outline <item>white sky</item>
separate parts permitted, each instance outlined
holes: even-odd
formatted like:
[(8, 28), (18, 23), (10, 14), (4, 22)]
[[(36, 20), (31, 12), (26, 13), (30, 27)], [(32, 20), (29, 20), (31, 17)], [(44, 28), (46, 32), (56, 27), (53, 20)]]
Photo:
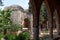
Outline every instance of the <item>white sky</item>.
[(2, 0), (4, 5), (5, 6), (0, 6), (0, 8), (5, 8), (3, 7), (9, 6), (14, 4), (19, 5), (23, 8), (26, 9), (28, 9), (29, 5), (28, 4), (29, 0)]

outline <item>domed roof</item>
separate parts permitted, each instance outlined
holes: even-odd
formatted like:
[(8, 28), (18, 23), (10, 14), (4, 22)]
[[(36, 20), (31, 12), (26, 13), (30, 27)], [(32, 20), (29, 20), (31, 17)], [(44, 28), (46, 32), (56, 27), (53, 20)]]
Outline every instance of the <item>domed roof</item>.
[(19, 10), (23, 11), (24, 10), (21, 6), (17, 5), (10, 5), (12, 6), (7, 6), (4, 8), (5, 10), (8, 9), (15, 11), (13, 10)]

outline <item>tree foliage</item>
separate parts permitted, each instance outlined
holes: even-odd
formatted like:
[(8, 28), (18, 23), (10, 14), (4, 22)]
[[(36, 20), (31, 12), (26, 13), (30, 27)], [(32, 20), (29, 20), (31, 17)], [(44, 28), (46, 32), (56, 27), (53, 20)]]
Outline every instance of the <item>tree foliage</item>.
[[(46, 6), (44, 2), (43, 2), (41, 6), (40, 12), (40, 16), (39, 19), (40, 23), (44, 23), (43, 22), (48, 20), (48, 16)], [(30, 2), (29, 3), (29, 13), (32, 13), (32, 10)]]
[(43, 22), (48, 20), (48, 16), (46, 7), (44, 1), (41, 6), (40, 13), (40, 23), (44, 23)]
[(3, 6), (3, 4), (2, 0), (0, 0), (0, 6)]
[(32, 13), (32, 8), (30, 2), (29, 3), (29, 10), (28, 8), (29, 13)]
[(11, 28), (10, 26), (9, 31), (14, 32), (20, 30), (22, 31), (22, 25), (18, 24), (11, 24)]
[(0, 29), (3, 29), (4, 32), (5, 28), (7, 30), (11, 23), (10, 19), (10, 15), (11, 11), (8, 9), (9, 10), (0, 10)]
[(9, 9), (5, 9), (7, 10), (0, 10), (0, 32), (2, 32), (3, 31), (5, 35), (7, 32), (8, 31), (15, 31), (22, 30), (22, 26), (19, 24), (12, 24), (12, 22), (10, 18), (11, 14), (11, 10)]

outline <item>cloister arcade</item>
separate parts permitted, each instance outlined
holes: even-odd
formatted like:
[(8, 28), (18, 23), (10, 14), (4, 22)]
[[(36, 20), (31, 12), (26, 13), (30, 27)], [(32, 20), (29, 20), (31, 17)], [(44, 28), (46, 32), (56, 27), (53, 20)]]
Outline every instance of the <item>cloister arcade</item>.
[[(52, 39), (53, 40), (53, 13), (55, 13), (57, 18), (56, 17), (57, 27), (56, 25), (58, 32), (59, 37), (60, 35), (60, 30), (59, 32), (60, 28), (60, 0), (30, 0), (31, 5), (33, 14), (33, 34), (34, 40), (39, 40), (39, 20), (40, 8), (43, 1), (45, 2), (48, 12), (48, 17), (49, 15), (48, 22), (50, 29), (50, 36)], [(57, 40), (58, 40), (58, 39), (57, 38)]]

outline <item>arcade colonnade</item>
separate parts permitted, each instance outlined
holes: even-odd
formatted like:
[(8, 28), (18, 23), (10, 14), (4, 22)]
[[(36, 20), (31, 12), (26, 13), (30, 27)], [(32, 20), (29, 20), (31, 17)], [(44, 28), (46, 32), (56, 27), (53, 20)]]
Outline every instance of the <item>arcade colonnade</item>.
[(31, 5), (33, 14), (33, 34), (34, 40), (39, 40), (39, 20), (40, 8), (43, 1), (45, 2), (48, 12), (49, 20), (48, 18), (49, 23), (50, 31), (51, 38), (53, 38), (53, 14), (55, 10), (57, 18), (56, 22), (57, 20), (57, 25), (58, 35), (60, 35), (60, 30), (59, 32), (60, 26), (60, 2), (59, 4), (60, 1), (58, 0), (30, 0)]

